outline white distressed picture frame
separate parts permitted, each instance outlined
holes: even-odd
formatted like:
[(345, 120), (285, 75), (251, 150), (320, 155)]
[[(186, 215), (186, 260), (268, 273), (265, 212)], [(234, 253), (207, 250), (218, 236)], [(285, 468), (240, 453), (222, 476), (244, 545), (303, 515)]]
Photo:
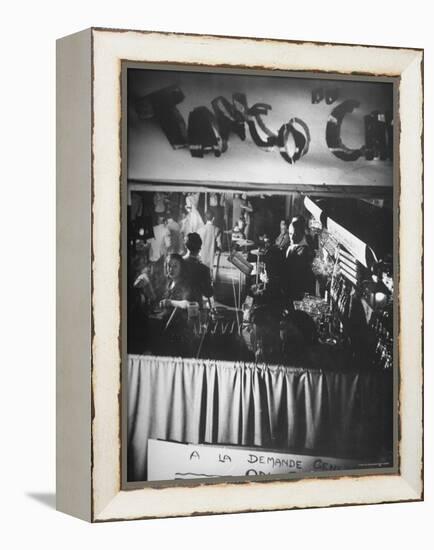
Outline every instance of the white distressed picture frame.
[[(58, 40), (57, 90), (57, 426), (57, 509), (93, 522), (116, 520), (225, 513), (419, 500), (423, 499), (423, 370), (422, 345), (423, 167), (422, 150), (423, 128), (423, 50), (294, 42), (286, 41), (112, 30), (95, 28)], [(279, 481), (230, 483), (121, 490), (121, 405), (120, 287), (121, 183), (121, 60), (174, 64), (290, 71), (301, 71), (399, 77), (399, 283), (399, 473)]]

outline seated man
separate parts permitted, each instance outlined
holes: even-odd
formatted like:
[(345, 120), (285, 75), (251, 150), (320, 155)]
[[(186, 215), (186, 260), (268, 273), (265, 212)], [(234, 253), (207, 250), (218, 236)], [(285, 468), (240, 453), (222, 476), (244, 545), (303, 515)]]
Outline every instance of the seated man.
[(199, 302), (199, 307), (203, 308), (203, 297), (207, 298), (212, 306), (213, 289), (212, 286), (210, 269), (201, 262), (199, 255), (202, 245), (202, 240), (198, 233), (188, 233), (185, 243), (187, 249), (187, 253), (183, 258), (185, 262), (186, 270), (186, 280), (191, 291), (192, 301)]
[(244, 219), (240, 218), (236, 223), (232, 231), (232, 243), (235, 243), (240, 240), (244, 240), (246, 238), (245, 235), (245, 226)]
[(305, 312), (296, 310), (291, 312), (287, 318), (281, 323), (280, 334), (282, 342), (282, 353), (283, 361), (287, 364), (302, 364), (307, 366), (318, 367), (322, 366), (322, 359), (323, 349), (317, 350), (318, 336), (316, 326), (312, 318)]
[(284, 302), (284, 297), (282, 287), (282, 259), (280, 251), (275, 247), (269, 246), (263, 258), (265, 268), (264, 272), (260, 275), (261, 284), (251, 286), (251, 293), (253, 296), (253, 306), (251, 314), (251, 320), (253, 324), (253, 345), (256, 361), (265, 362), (279, 362), (281, 349), (280, 332), (280, 324)]

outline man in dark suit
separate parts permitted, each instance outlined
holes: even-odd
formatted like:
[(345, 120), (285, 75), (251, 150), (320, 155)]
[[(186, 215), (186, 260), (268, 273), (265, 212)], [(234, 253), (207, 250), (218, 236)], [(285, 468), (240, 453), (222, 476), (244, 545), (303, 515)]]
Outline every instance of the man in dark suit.
[(210, 270), (206, 265), (201, 262), (199, 254), (202, 246), (202, 239), (198, 233), (193, 232), (188, 234), (185, 243), (188, 253), (183, 257), (186, 267), (186, 274), (187, 282), (192, 292), (192, 300), (198, 302), (201, 308), (203, 304), (203, 297), (210, 300), (211, 306), (212, 304), (213, 291)]
[(311, 288), (312, 276), (311, 264), (312, 260), (312, 251), (306, 239), (305, 230), (305, 220), (301, 215), (293, 218), (288, 230), (290, 242), (284, 253), (284, 290), (288, 301), (301, 300), (304, 294)]

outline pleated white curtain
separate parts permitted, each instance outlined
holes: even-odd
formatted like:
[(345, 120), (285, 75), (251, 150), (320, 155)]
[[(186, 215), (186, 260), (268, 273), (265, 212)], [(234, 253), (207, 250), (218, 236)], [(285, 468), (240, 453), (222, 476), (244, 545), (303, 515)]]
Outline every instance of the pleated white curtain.
[(130, 355), (128, 362), (128, 481), (147, 480), (147, 442), (149, 438), (191, 443), (207, 443), (252, 446), (291, 452), (331, 453), (336, 456), (355, 455), (373, 450), (379, 442), (379, 417), (378, 378), (368, 373), (281, 367), (204, 360), (139, 356)]

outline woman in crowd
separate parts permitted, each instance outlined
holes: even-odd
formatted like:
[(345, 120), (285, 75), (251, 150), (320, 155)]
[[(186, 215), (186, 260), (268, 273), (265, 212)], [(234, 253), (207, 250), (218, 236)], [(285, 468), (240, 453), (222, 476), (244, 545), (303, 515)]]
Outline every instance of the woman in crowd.
[(161, 302), (161, 306), (165, 308), (172, 308), (187, 309), (189, 300), (191, 299), (191, 290), (188, 284), (185, 274), (185, 263), (181, 256), (176, 253), (172, 253), (167, 257), (165, 269), (165, 273), (168, 280), (165, 294)]
[(160, 353), (164, 354), (186, 356), (190, 355), (191, 340), (188, 328), (188, 316), (187, 312), (189, 303), (192, 299), (192, 292), (185, 275), (186, 268), (185, 263), (180, 255), (173, 253), (168, 256), (166, 261), (165, 270), (167, 278), (167, 288), (160, 305), (164, 312), (162, 318), (162, 323), (160, 335)]

